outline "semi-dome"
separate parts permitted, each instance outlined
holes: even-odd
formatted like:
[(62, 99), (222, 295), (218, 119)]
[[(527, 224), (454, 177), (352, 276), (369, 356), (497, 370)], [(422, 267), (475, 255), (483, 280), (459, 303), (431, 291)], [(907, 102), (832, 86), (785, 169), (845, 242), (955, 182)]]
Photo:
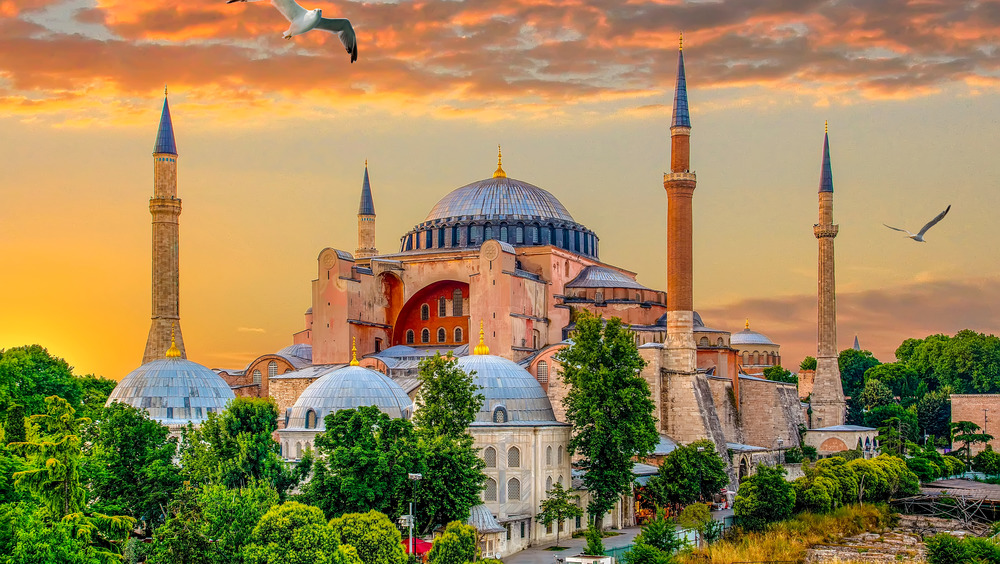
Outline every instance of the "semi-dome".
[(287, 346), (278, 351), (276, 354), (283, 356), (290, 356), (309, 361), (310, 363), (312, 360), (312, 346), (308, 344), (302, 344), (300, 343)]
[(290, 431), (325, 431), (324, 419), (328, 414), (345, 409), (354, 409), (364, 406), (375, 406), (392, 418), (408, 418), (412, 415), (413, 402), (402, 388), (390, 378), (377, 371), (355, 365), (352, 365), (330, 372), (309, 385), (302, 393), (291, 409), (286, 429)]
[(482, 217), (493, 216), (521, 216), (525, 218), (553, 219), (563, 221), (574, 222), (573, 218), (560, 201), (548, 191), (523, 181), (507, 177), (495, 177), (478, 181), (459, 188), (446, 195), (432, 208), (425, 221), (440, 220), (462, 216)]
[(213, 371), (197, 363), (177, 357), (171, 357), (151, 361), (133, 370), (113, 390), (106, 403), (121, 402), (147, 411), (151, 418), (167, 426), (178, 426), (190, 423), (198, 425), (206, 419), (209, 412), (221, 412), (235, 396), (228, 384)]
[(481, 388), (476, 392), (485, 396), (484, 402), (476, 416), (475, 423), (515, 423), (552, 422), (556, 421), (551, 404), (544, 390), (533, 376), (511, 360), (486, 354), (475, 354), (458, 358), (458, 366), (467, 373), (475, 372), (473, 376), (474, 383)]

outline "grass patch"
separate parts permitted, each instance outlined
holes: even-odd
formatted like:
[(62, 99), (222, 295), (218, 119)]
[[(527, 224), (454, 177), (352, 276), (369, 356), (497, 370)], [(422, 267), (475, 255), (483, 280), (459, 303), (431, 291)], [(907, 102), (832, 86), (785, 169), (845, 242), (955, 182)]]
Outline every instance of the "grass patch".
[(806, 549), (817, 544), (832, 543), (849, 536), (868, 531), (881, 531), (892, 524), (892, 515), (887, 507), (868, 504), (844, 507), (827, 514), (802, 513), (791, 519), (773, 524), (763, 532), (747, 532), (736, 529), (728, 533), (726, 538), (710, 546), (678, 555), (680, 564), (701, 564), (707, 561), (716, 564), (731, 564), (736, 562), (784, 560), (789, 561), (802, 561), (805, 557)]
[[(612, 537), (620, 535), (624, 533), (608, 530), (603, 530), (601, 535), (603, 539), (604, 538)], [(584, 537), (587, 530), (586, 528), (582, 528), (573, 532), (572, 538), (580, 538)]]

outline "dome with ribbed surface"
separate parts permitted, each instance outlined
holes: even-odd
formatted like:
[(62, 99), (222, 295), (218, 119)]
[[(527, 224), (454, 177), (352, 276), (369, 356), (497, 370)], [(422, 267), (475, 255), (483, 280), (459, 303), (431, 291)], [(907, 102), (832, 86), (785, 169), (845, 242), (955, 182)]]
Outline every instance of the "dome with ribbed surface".
[(476, 416), (475, 423), (501, 423), (556, 422), (551, 404), (544, 390), (533, 376), (517, 364), (505, 358), (489, 355), (471, 355), (458, 358), (458, 366), (467, 373), (475, 372), (473, 376), (474, 383), (481, 388), (476, 392), (485, 396), (484, 402)]
[(573, 222), (573, 218), (560, 201), (547, 191), (531, 184), (507, 177), (495, 177), (479, 181), (454, 190), (443, 198), (432, 208), (425, 221), (451, 218), (461, 216), (524, 216)]
[[(390, 378), (377, 371), (359, 366), (347, 366), (324, 375), (306, 388), (292, 407), (286, 430), (293, 431), (309, 430), (314, 431), (325, 431), (324, 419), (328, 414), (345, 409), (354, 409), (364, 406), (375, 406), (392, 418), (410, 418), (413, 410), (413, 402), (402, 388)], [(312, 410), (315, 414), (315, 426), (306, 427), (307, 415)]]
[(181, 358), (165, 358), (149, 362), (132, 371), (113, 390), (106, 403), (121, 402), (147, 411), (151, 418), (165, 425), (185, 425), (189, 422), (197, 425), (206, 419), (209, 412), (221, 412), (235, 396), (228, 384), (213, 371), (197, 363)]
[(760, 333), (747, 328), (739, 332), (732, 334), (730, 341), (732, 346), (745, 345), (777, 345), (766, 336)]
[(312, 362), (312, 346), (308, 344), (302, 344), (301, 343), (287, 346), (278, 351), (276, 354), (284, 356), (292, 356)]

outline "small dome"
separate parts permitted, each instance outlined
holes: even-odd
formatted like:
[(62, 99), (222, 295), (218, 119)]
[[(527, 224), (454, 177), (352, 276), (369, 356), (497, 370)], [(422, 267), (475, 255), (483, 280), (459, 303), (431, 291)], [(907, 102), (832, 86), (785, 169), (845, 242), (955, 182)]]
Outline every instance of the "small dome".
[[(292, 407), (286, 430), (308, 430), (325, 431), (324, 419), (328, 414), (345, 409), (354, 409), (364, 406), (375, 406), (392, 418), (409, 418), (412, 413), (412, 401), (403, 389), (390, 378), (377, 371), (357, 366), (347, 366), (324, 375), (306, 388)], [(308, 411), (313, 411), (316, 415), (315, 426), (306, 427), (306, 419)]]
[(425, 221), (450, 218), (461, 216), (511, 216), (516, 215), (574, 222), (573, 218), (560, 201), (547, 191), (531, 184), (507, 177), (494, 177), (478, 181), (459, 188), (446, 195), (432, 208)]
[(533, 376), (517, 364), (505, 358), (489, 355), (471, 355), (458, 358), (458, 366), (468, 373), (475, 371), (473, 378), (475, 384), (482, 388), (476, 392), (485, 396), (485, 401), (476, 416), (475, 422), (486, 423), (556, 422), (551, 404), (544, 390)]
[(730, 342), (733, 347), (744, 345), (770, 345), (775, 346), (777, 345), (766, 336), (760, 333), (747, 328), (737, 333), (732, 334)]
[(277, 352), (276, 354), (283, 356), (292, 356), (312, 362), (312, 347), (308, 344), (294, 344), (285, 347)]
[(209, 412), (221, 412), (235, 396), (228, 384), (213, 371), (197, 363), (179, 358), (165, 358), (148, 362), (129, 373), (113, 390), (106, 403), (121, 402), (147, 411), (151, 418), (165, 425), (185, 425), (189, 422), (197, 425), (206, 419)]

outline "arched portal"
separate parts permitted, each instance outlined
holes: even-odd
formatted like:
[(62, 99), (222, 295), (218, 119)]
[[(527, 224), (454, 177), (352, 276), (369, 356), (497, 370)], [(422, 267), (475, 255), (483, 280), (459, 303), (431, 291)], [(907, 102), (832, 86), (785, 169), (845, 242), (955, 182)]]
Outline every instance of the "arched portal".
[[(469, 300), (469, 285), (458, 281), (446, 280), (433, 283), (417, 292), (402, 306), (393, 326), (392, 345), (408, 344), (406, 337), (410, 330), (417, 336), (417, 341), (421, 341), (420, 337), (426, 329), (428, 336), (427, 344), (431, 343), (450, 347), (468, 343), (469, 327), (469, 308), (463, 304)], [(455, 307), (455, 300), (459, 300), (459, 307)], [(422, 307), (434, 303), (435, 307)], [(439, 307), (443, 300), (445, 307)]]

